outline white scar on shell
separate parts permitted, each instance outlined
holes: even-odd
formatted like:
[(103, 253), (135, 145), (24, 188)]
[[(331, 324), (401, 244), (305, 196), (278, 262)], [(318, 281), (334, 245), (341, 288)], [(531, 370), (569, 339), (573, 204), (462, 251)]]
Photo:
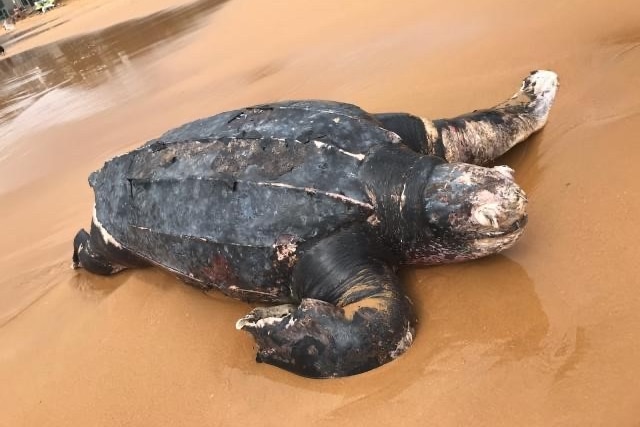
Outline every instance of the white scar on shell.
[(288, 184), (281, 183), (267, 182), (258, 182), (255, 184), (262, 186), (267, 186), (274, 187), (285, 188), (298, 191), (303, 191), (307, 193), (324, 195), (329, 197), (359, 206), (360, 206), (369, 210), (373, 210), (373, 206), (370, 204), (362, 202), (344, 195), (320, 190), (314, 188), (306, 187), (299, 187)]
[(122, 248), (122, 246), (103, 226), (97, 218), (97, 213), (95, 204), (94, 203), (93, 212), (93, 219), (92, 217), (93, 222), (98, 229), (105, 243), (110, 244), (118, 248)]
[(321, 141), (313, 140), (315, 141), (313, 141), (316, 147), (321, 148), (330, 148), (335, 149), (344, 154), (354, 158), (358, 160), (358, 161), (362, 161), (365, 157), (365, 155), (363, 154), (358, 154), (352, 153), (342, 149), (330, 144), (325, 143)]

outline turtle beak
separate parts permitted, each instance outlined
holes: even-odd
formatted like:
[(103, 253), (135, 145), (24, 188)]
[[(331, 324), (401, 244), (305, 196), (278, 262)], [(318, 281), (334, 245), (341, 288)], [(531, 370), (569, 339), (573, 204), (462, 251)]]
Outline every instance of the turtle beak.
[(513, 223), (510, 230), (500, 231), (491, 234), (491, 232), (486, 233), (483, 237), (479, 237), (473, 240), (473, 247), (472, 252), (475, 252), (475, 258), (500, 252), (512, 246), (520, 238), (524, 231), (527, 221), (527, 217), (525, 216)]

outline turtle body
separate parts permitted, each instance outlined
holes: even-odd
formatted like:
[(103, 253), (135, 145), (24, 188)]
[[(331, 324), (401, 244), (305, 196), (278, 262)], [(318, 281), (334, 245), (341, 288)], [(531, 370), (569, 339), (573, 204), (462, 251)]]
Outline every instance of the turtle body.
[(307, 247), (341, 229), (365, 222), (376, 215), (361, 174), (361, 166), (370, 161), (372, 141), (389, 145), (399, 141), (399, 137), (375, 123), (370, 116), (353, 106), (328, 102), (274, 104), (225, 113), (171, 132), (139, 149), (110, 161), (89, 179), (96, 194), (96, 220), (115, 240), (141, 257), (170, 270), (205, 289), (216, 287), (228, 295), (254, 301), (275, 302), (291, 302), (290, 276), (292, 268)]
[(156, 265), (203, 289), (217, 289), (234, 298), (280, 305), (257, 308), (236, 323), (238, 328), (252, 333), (259, 347), (257, 359), (309, 377), (337, 377), (364, 372), (396, 358), (410, 346), (415, 331), (410, 305), (394, 272), (398, 265), (462, 261), (495, 253), (512, 245), (524, 230), (526, 198), (507, 167), (487, 168), (459, 161), (487, 162), (544, 125), (557, 87), (556, 75), (545, 70), (530, 74), (514, 97), (496, 107), (449, 120), (430, 121), (407, 114), (371, 114), (353, 105), (328, 101), (289, 101), (243, 108), (183, 125), (133, 151), (110, 160), (88, 179), (95, 192), (95, 205), (90, 234), (81, 229), (74, 241), (73, 265), (100, 274), (114, 274), (126, 268)]

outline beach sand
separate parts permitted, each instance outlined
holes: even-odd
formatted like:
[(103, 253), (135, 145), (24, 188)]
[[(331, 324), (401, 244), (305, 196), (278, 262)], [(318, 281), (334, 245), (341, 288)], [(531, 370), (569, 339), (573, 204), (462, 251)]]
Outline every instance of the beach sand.
[[(213, 0), (192, 4), (178, 0), (108, 1), (70, 0), (62, 7), (18, 23), (16, 31), (0, 38), (8, 54), (0, 62), (0, 426), (181, 426), (258, 424), (264, 426), (301, 425), (560, 426), (640, 426), (640, 265), (638, 255), (640, 198), (638, 162), (640, 158), (640, 11), (635, 0), (615, 1), (543, 0), (530, 4), (501, 0), (444, 2), (429, 0), (305, 1)], [(250, 335), (235, 330), (234, 322), (252, 307), (217, 294), (206, 295), (155, 269), (129, 271), (106, 279), (70, 269), (73, 235), (90, 222), (93, 199), (86, 177), (107, 159), (139, 145), (184, 122), (236, 107), (291, 98), (319, 98), (353, 102), (372, 112), (405, 111), (431, 118), (447, 117), (496, 104), (512, 94), (531, 69), (552, 69), (560, 75), (561, 87), (547, 127), (498, 161), (516, 169), (516, 179), (529, 195), (529, 225), (522, 240), (503, 254), (464, 264), (401, 271), (421, 322), (412, 349), (395, 361), (365, 374), (336, 380), (309, 380), (254, 361), (255, 350)]]

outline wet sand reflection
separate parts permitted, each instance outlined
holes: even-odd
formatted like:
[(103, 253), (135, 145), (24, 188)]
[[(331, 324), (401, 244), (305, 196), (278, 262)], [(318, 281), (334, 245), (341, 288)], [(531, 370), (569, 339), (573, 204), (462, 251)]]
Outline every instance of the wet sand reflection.
[(24, 52), (0, 61), (0, 123), (5, 123), (14, 118), (52, 90), (74, 87), (81, 90), (90, 90), (108, 81), (120, 76), (127, 77), (127, 68), (131, 67), (131, 61), (154, 50), (170, 55), (180, 37), (197, 29), (206, 17), (228, 0), (201, 0), (192, 4), (154, 14), (150, 16), (125, 22), (95, 33), (72, 38)]

